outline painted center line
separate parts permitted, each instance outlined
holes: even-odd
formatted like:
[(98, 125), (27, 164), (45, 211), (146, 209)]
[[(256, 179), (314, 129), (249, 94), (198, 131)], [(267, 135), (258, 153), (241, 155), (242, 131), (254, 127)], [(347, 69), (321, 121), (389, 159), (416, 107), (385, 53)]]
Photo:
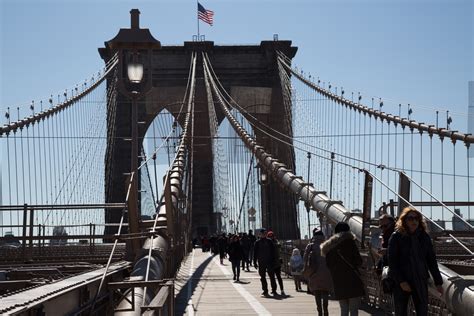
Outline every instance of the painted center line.
[[(236, 283), (235, 283), (231, 280), (229, 280), (229, 281), (242, 297), (245, 299), (258, 315), (266, 315), (264, 316), (272, 315), (261, 303), (242, 286), (242, 284)], [(228, 269), (221, 265), (217, 257), (214, 257), (213, 260), (216, 265), (219, 266), (222, 271), (226, 276), (230, 276), (234, 274), (228, 270)]]

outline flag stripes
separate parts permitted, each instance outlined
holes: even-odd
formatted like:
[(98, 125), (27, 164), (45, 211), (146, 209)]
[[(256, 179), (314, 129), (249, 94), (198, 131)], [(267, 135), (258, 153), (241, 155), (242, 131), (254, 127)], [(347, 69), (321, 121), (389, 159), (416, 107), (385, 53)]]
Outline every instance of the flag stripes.
[(208, 24), (212, 26), (213, 24), (213, 20), (214, 12), (210, 10), (206, 10), (202, 5), (198, 3), (198, 19), (199, 19)]

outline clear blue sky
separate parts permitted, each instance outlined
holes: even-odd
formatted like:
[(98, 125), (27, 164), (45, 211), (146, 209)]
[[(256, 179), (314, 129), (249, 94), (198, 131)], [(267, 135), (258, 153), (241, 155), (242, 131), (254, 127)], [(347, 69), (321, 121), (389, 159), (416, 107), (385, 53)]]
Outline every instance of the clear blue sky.
[[(474, 79), (473, 59), (474, 23), (473, 0), (333, 0), (329, 1), (313, 0), (269, 1), (202, 0), (200, 4), (215, 12), (215, 25), (211, 27), (201, 23), (201, 33), (217, 44), (257, 44), (262, 40), (271, 40), (274, 34), (278, 34), (280, 39), (290, 39), (299, 49), (294, 62), (298, 67), (338, 86), (343, 85), (347, 91), (360, 91), (365, 96), (379, 96), (393, 101), (446, 109), (456, 112), (467, 113), (467, 82)], [(26, 106), (29, 102), (55, 94), (88, 78), (103, 64), (96, 49), (103, 46), (103, 42), (114, 37), (120, 27), (129, 27), (129, 12), (131, 8), (139, 8), (141, 12), (141, 26), (149, 28), (154, 36), (164, 44), (180, 44), (191, 39), (196, 32), (196, 1), (169, 1), (149, 0), (145, 1), (99, 0), (1, 0), (0, 5), (1, 51), (0, 104), (0, 124), (5, 122), (3, 114), (6, 107)], [(455, 123), (464, 120), (457, 128), (465, 130), (465, 117), (453, 116)]]
[[(217, 44), (259, 44), (261, 40), (272, 40), (274, 34), (279, 34), (279, 39), (292, 40), (298, 51), (293, 64), (335, 86), (344, 86), (347, 95), (361, 91), (364, 103), (370, 104), (370, 97), (382, 97), (386, 104), (411, 103), (414, 107), (414, 118), (429, 123), (435, 123), (434, 108), (459, 113), (453, 116), (453, 128), (463, 132), (467, 130), (468, 81), (474, 80), (474, 0), (213, 0), (200, 0), (203, 7), (215, 11), (215, 22), (213, 28), (201, 22), (201, 33)], [(172, 0), (0, 0), (0, 125), (6, 122), (4, 114), (7, 107), (14, 109), (19, 105), (25, 114), (31, 101), (45, 99), (83, 82), (104, 65), (96, 49), (116, 35), (119, 29), (130, 27), (129, 9), (138, 8), (141, 12), (140, 23), (142, 28), (149, 28), (154, 36), (165, 45), (180, 45), (197, 33), (196, 1)]]

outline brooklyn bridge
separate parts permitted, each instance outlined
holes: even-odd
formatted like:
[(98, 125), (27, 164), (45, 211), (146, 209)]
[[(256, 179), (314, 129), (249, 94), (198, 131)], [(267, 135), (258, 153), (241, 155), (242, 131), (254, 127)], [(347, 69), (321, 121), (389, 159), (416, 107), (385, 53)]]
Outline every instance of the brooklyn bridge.
[[(280, 241), (284, 272), (289, 275), (287, 263), (294, 247), (303, 251), (315, 226), (331, 237), (336, 223), (346, 222), (354, 234), (363, 260), (360, 271), (366, 287), (361, 314), (392, 314), (394, 301), (383, 292), (375, 269), (380, 256), (379, 217), (385, 213), (397, 217), (407, 205), (419, 209), (428, 225), (443, 280), (442, 296), (429, 284), (429, 315), (474, 315), (474, 226), (473, 176), (469, 155), (474, 135), (450, 128), (451, 118), (414, 120), (412, 107), (346, 91), (291, 65), (298, 50), (291, 41), (274, 38), (255, 45), (218, 45), (200, 38), (178, 45), (162, 45), (147, 28), (140, 27), (139, 10), (132, 9), (130, 28), (124, 28), (97, 50), (105, 65), (90, 78), (61, 94), (30, 102), (28, 115), (19, 117), (13, 108), (7, 111), (5, 124), (0, 125), (0, 142), (4, 183), (0, 217), (0, 314), (17, 315), (154, 315), (315, 314), (314, 297), (294, 290), (290, 277), (284, 279), (286, 295), (262, 299), (257, 271), (242, 272), (242, 283), (233, 283), (230, 265), (193, 246), (216, 234), (271, 230)], [(338, 312), (334, 301), (329, 308)]]

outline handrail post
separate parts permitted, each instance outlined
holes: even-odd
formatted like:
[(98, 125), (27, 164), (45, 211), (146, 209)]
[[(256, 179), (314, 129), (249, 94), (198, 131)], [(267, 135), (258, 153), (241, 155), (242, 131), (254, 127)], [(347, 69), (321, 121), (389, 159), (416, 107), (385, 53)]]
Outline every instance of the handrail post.
[(90, 235), (89, 242), (89, 251), (92, 255), (93, 250), (92, 246), (93, 234), (93, 225), (91, 222), (89, 225), (89, 231)]
[(365, 177), (364, 182), (364, 189), (363, 212), (362, 221), (363, 219), (362, 225), (361, 248), (364, 249), (365, 247), (365, 237), (370, 234), (370, 221), (371, 217), (372, 199), (373, 182), (373, 178), (370, 173), (364, 170)]
[[(138, 186), (136, 182), (138, 178), (137, 172), (135, 172), (130, 175), (130, 180), (131, 182), (129, 194), (127, 202), (128, 210), (128, 233), (139, 233), (139, 221), (138, 198)], [(127, 250), (128, 258), (131, 254), (134, 258), (138, 254), (140, 247), (140, 239), (133, 238), (130, 242), (130, 249)]]
[(22, 252), (23, 258), (25, 261), (26, 257), (26, 239), (27, 221), (27, 214), (28, 208), (26, 203), (25, 202), (23, 209), (23, 216), (22, 235)]
[[(174, 214), (174, 207), (172, 201), (171, 189), (170, 172), (168, 172), (168, 174), (166, 178), (166, 182), (164, 184), (165, 206), (166, 210), (167, 228), (169, 237), (170, 235), (173, 239), (175, 237), (174, 224), (175, 217)], [(170, 246), (172, 247), (174, 246), (174, 242), (172, 242)]]
[[(93, 234), (95, 237), (96, 233), (96, 224), (93, 224)], [(95, 238), (92, 239), (93, 243), (93, 244), (95, 248)]]
[[(38, 239), (38, 247), (39, 253), (41, 256), (42, 252), (42, 242), (41, 238)], [(42, 237), (41, 236), (42, 226), (42, 224), (38, 224), (38, 235), (37, 233), (38, 237)]]
[(174, 314), (174, 303), (175, 305), (174, 298), (174, 281), (169, 281), (165, 284), (169, 287), (168, 298), (168, 314), (169, 316), (173, 316)]
[[(45, 229), (46, 231), (46, 225), (43, 225), (42, 229), (43, 227), (43, 237), (46, 236)], [(44, 238), (42, 239), (43, 247), (45, 246), (45, 239)]]
[(29, 226), (29, 239), (30, 237), (29, 244), (29, 256), (32, 257), (33, 255), (33, 246), (34, 222), (34, 209), (32, 208), (30, 208), (29, 213), (30, 211)]
[(404, 201), (410, 201), (410, 181), (406, 175), (402, 172), (399, 172), (399, 186), (398, 193), (401, 197), (399, 198), (398, 203), (397, 215), (400, 216), (403, 209), (408, 206), (408, 203)]

